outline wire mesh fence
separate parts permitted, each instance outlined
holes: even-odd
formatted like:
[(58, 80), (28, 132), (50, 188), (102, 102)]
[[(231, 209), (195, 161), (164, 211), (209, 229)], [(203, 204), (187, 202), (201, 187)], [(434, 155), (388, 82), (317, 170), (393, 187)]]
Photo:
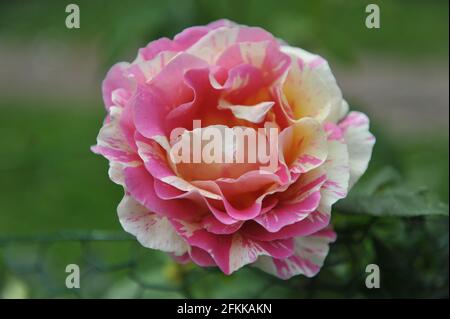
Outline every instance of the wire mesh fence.
[[(423, 218), (387, 221), (375, 218), (368, 218), (338, 230), (338, 241), (332, 245), (330, 253), (321, 272), (314, 278), (299, 276), (286, 281), (275, 278), (252, 267), (245, 267), (231, 276), (225, 276), (217, 268), (202, 268), (191, 264), (183, 265), (178, 264), (165, 254), (142, 247), (133, 237), (123, 232), (91, 231), (68, 231), (42, 236), (12, 236), (0, 237), (0, 292), (2, 298), (221, 298), (305, 298), (328, 297), (401, 297), (410, 296), (443, 297), (448, 296), (448, 240), (437, 235), (436, 227), (426, 227), (431, 222)], [(365, 286), (366, 266), (375, 262), (381, 267), (381, 289), (369, 289)], [(78, 265), (80, 272), (80, 288), (68, 288), (65, 283), (70, 273), (66, 271), (67, 265)], [(401, 237), (406, 236), (410, 239), (405, 242)], [(387, 234), (388, 229), (393, 235)]]
[[(127, 297), (142, 297), (147, 290), (165, 293), (177, 293), (183, 298), (183, 291), (182, 286), (178, 284), (177, 279), (169, 274), (165, 278), (167, 282), (163, 283), (157, 283), (147, 282), (137, 269), (140, 263), (145, 264), (144, 257), (140, 256), (142, 247), (130, 236), (124, 233), (96, 231), (92, 232), (64, 232), (50, 235), (38, 236), (0, 238), (0, 246), (4, 263), (3, 288), (6, 295), (19, 286), (23, 287), (23, 296), (32, 297), (114, 297), (114, 285), (116, 281), (122, 282), (127, 279), (129, 287), (125, 287), (122, 296)], [(67, 288), (66, 279), (69, 274), (66, 269), (66, 265), (77, 265), (80, 270), (80, 288)], [(145, 251), (152, 260), (164, 270), (164, 258), (154, 258), (155, 252)], [(118, 254), (111, 253), (120, 246)], [(130, 289), (134, 292), (130, 296)], [(116, 297), (121, 297), (120, 292)], [(113, 255), (116, 261), (111, 259)], [(122, 246), (126, 244), (126, 249)]]

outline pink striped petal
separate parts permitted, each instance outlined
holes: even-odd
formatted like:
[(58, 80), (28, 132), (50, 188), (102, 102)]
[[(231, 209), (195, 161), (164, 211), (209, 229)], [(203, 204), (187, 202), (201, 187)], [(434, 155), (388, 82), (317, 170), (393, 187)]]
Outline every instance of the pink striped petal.
[(232, 234), (239, 230), (239, 228), (243, 225), (244, 221), (237, 221), (234, 223), (229, 225), (221, 223), (218, 219), (213, 216), (215, 215), (207, 215), (201, 222), (202, 225), (208, 232), (221, 235)]
[(97, 138), (97, 145), (93, 146), (91, 149), (94, 153), (102, 155), (112, 162), (119, 162), (128, 166), (133, 166), (140, 165), (141, 161), (139, 157), (133, 149), (129, 145), (120, 127), (120, 119), (123, 109), (119, 107), (112, 106), (109, 110), (110, 117), (109, 118), (109, 122), (105, 123), (101, 129)]
[(308, 197), (297, 203), (283, 204), (279, 205), (267, 213), (262, 215), (257, 216), (254, 220), (263, 227), (270, 232), (277, 232), (282, 228), (286, 226), (300, 221), (304, 219), (312, 212), (318, 207), (320, 199), (320, 191), (315, 191), (317, 192), (313, 193)]
[(168, 201), (160, 199), (156, 194), (154, 188), (154, 178), (145, 170), (144, 166), (139, 166), (137, 167), (128, 167), (124, 169), (125, 183), (126, 189), (134, 199), (151, 211), (161, 216), (166, 216), (172, 218), (181, 218), (187, 220), (192, 220), (196, 218), (200, 215), (201, 217), (201, 209), (193, 202), (186, 199), (176, 199)]
[(337, 201), (347, 196), (349, 179), (350, 174), (349, 169), (349, 158), (347, 146), (344, 141), (341, 129), (334, 124), (330, 123), (326, 124), (326, 129), (328, 136), (328, 157), (323, 166), (327, 173), (327, 179), (321, 190), (322, 198), (320, 207), (321, 212), (325, 213), (329, 213), (332, 205)]
[(255, 42), (257, 41), (236, 43), (225, 50), (218, 59), (217, 65), (232, 70), (240, 65), (249, 65), (258, 70), (263, 84), (266, 86), (273, 84), (282, 76), (287, 72), (291, 62), (289, 56), (280, 51), (278, 43), (272, 39), (268, 40), (269, 41)]
[(150, 138), (157, 136), (169, 136), (171, 129), (164, 125), (167, 114), (176, 107), (184, 103), (191, 102), (193, 98), (193, 91), (186, 83), (184, 79), (184, 74), (188, 69), (206, 67), (205, 63), (194, 57), (184, 53), (177, 56), (159, 73), (147, 84), (140, 84), (137, 89), (136, 96), (134, 102), (134, 120), (137, 130), (144, 136)]
[(248, 239), (237, 233), (230, 235), (218, 235), (212, 234), (203, 229), (201, 225), (189, 224), (183, 221), (177, 220), (172, 220), (173, 225), (177, 231), (190, 245), (201, 249), (207, 252), (212, 258), (220, 269), (226, 274), (230, 274), (245, 265), (253, 262), (261, 255), (275, 256), (277, 258), (285, 258), (292, 255), (293, 251), (293, 242), (291, 239), (268, 242), (261, 242)]
[(300, 237), (295, 239), (294, 255), (284, 259), (273, 258), (265, 256), (260, 256), (254, 266), (259, 268), (282, 279), (288, 279), (294, 276), (301, 274), (307, 277), (313, 277), (318, 273), (324, 262), (329, 250), (329, 244), (335, 241), (336, 237), (335, 233), (330, 229), (326, 229), (318, 232), (307, 237)]
[(270, 232), (260, 225), (255, 222), (253, 223), (246, 223), (241, 229), (242, 233), (249, 238), (262, 241), (268, 241), (279, 240), (301, 236), (307, 236), (320, 230), (328, 226), (330, 221), (330, 215), (321, 213), (317, 210), (307, 215), (307, 217), (298, 222), (286, 226), (275, 232)]

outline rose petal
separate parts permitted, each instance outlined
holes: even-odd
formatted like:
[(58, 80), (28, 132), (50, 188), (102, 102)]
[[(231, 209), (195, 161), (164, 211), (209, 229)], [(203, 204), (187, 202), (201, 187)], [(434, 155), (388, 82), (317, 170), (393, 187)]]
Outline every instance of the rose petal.
[(282, 131), (279, 138), (280, 147), (282, 148), (285, 162), (287, 163), (290, 169), (291, 173), (305, 173), (321, 165), (326, 160), (327, 154), (327, 145), (325, 132), (319, 122), (311, 118), (303, 118), (296, 123)]
[(146, 208), (140, 204), (129, 195), (125, 195), (120, 203), (118, 207), (118, 213), (119, 219), (124, 230), (135, 236), (140, 243), (145, 247), (154, 249), (158, 249), (167, 252), (171, 252), (177, 255), (182, 255), (188, 250), (188, 246), (180, 236), (175, 232), (173, 227), (166, 217), (162, 217), (156, 214), (152, 213)]
[(112, 100), (112, 92), (117, 89), (121, 88), (125, 89), (125, 92), (129, 92), (130, 86), (129, 79), (124, 75), (124, 71), (129, 67), (129, 63), (122, 62), (114, 65), (108, 72), (102, 84), (102, 92), (104, 104), (107, 109), (115, 104)]
[(245, 265), (253, 262), (261, 255), (275, 256), (278, 258), (285, 258), (292, 255), (293, 251), (293, 242), (291, 239), (278, 241), (266, 242), (261, 242), (248, 239), (237, 233), (230, 235), (218, 235), (212, 234), (203, 229), (201, 225), (197, 224), (189, 224), (180, 220), (172, 220), (173, 225), (179, 234), (192, 246), (197, 247), (207, 252), (212, 258), (220, 269), (226, 274), (230, 274)]
[(255, 240), (266, 241), (281, 240), (301, 236), (308, 236), (328, 226), (330, 221), (330, 215), (322, 213), (317, 210), (311, 213), (310, 213), (303, 219), (297, 222), (288, 225), (275, 232), (270, 232), (256, 222), (246, 223), (241, 229), (242, 233), (247, 237)]
[(154, 178), (145, 170), (144, 166), (139, 166), (137, 167), (128, 167), (124, 169), (124, 173), (126, 189), (134, 199), (151, 211), (161, 216), (165, 216), (173, 218), (181, 218), (187, 220), (192, 220), (201, 215), (201, 209), (193, 202), (186, 199), (175, 199), (170, 201), (162, 200), (156, 195), (154, 188)]
[(343, 131), (345, 142), (347, 143), (349, 156), (350, 175), (349, 186), (351, 188), (366, 170), (372, 154), (372, 150), (375, 143), (375, 138), (369, 131), (369, 120), (367, 116), (359, 112), (350, 112), (347, 117), (339, 123), (339, 126)]
[(134, 120), (137, 130), (145, 137), (150, 138), (157, 136), (168, 136), (172, 128), (168, 128), (164, 125), (167, 114), (176, 107), (184, 103), (192, 101), (193, 97), (193, 91), (186, 83), (184, 79), (184, 73), (188, 70), (194, 68), (201, 68), (206, 66), (204, 62), (190, 55), (183, 53), (172, 59), (168, 65), (147, 84), (139, 84), (137, 90), (134, 102)]
[(141, 162), (139, 157), (129, 145), (120, 127), (119, 123), (123, 108), (112, 106), (109, 110), (110, 117), (109, 118), (109, 122), (105, 123), (101, 129), (97, 138), (97, 145), (93, 146), (91, 149), (94, 153), (102, 155), (109, 160), (115, 162), (119, 162), (127, 165), (128, 166), (133, 166), (140, 165)]
[(330, 69), (327, 62), (319, 56), (311, 54), (303, 50), (286, 46), (284, 46), (280, 49), (291, 56), (291, 67), (283, 85), (277, 92), (283, 110), (290, 120), (294, 122), (304, 117), (312, 117), (322, 122), (328, 117), (331, 112), (336, 112), (335, 109), (340, 109), (342, 104), (342, 94)]
[(318, 232), (307, 237), (300, 237), (295, 239), (295, 243), (294, 254), (288, 258), (282, 259), (273, 258), (266, 256), (261, 256), (253, 265), (261, 269), (282, 279), (288, 279), (296, 275), (302, 274), (308, 277), (313, 277), (318, 273), (324, 262), (329, 250), (329, 244), (335, 241), (336, 237), (335, 233), (331, 229), (327, 229)]
[(287, 204), (283, 204), (278, 206), (267, 213), (262, 215), (257, 216), (254, 220), (270, 232), (276, 232), (285, 226), (301, 221), (305, 218), (312, 212), (316, 209), (319, 204), (320, 198), (320, 193), (321, 192), (317, 191), (308, 197), (301, 201), (296, 203)]
[(329, 213), (331, 206), (338, 200), (347, 196), (350, 173), (349, 168), (349, 160), (348, 149), (342, 135), (342, 132), (339, 127), (331, 123), (326, 124), (326, 129), (328, 136), (328, 149), (329, 151), (327, 159), (323, 166), (327, 173), (327, 179), (321, 190), (322, 197), (321, 204), (321, 212), (325, 213)]

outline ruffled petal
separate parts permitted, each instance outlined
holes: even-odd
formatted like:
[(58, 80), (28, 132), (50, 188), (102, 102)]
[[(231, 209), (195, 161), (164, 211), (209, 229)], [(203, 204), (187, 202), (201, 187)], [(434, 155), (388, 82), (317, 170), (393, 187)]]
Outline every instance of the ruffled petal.
[(342, 108), (342, 94), (330, 69), (327, 62), (321, 57), (293, 47), (284, 46), (280, 49), (292, 58), (291, 66), (283, 84), (277, 92), (283, 111), (292, 123), (304, 117), (313, 117), (322, 123), (332, 112), (333, 114)]
[(365, 114), (358, 112), (350, 112), (339, 124), (344, 136), (345, 143), (347, 144), (349, 157), (350, 174), (349, 187), (353, 186), (366, 170), (372, 154), (373, 147), (376, 141), (374, 136), (369, 131), (369, 119)]
[(330, 214), (321, 213), (319, 210), (315, 210), (314, 212), (310, 213), (304, 218), (297, 222), (288, 225), (275, 232), (271, 232), (255, 222), (246, 223), (241, 229), (242, 233), (247, 237), (255, 240), (268, 241), (280, 240), (302, 236), (308, 236), (328, 226), (330, 221)]
[(333, 204), (337, 201), (347, 196), (350, 174), (349, 165), (349, 157), (347, 145), (344, 140), (342, 132), (339, 127), (331, 123), (327, 123), (325, 127), (328, 135), (328, 145), (329, 155), (323, 167), (327, 173), (327, 178), (321, 190), (322, 197), (319, 210), (323, 213), (329, 213)]
[(104, 104), (107, 110), (108, 108), (116, 104), (113, 101), (113, 97), (112, 93), (118, 89), (122, 89), (121, 93), (125, 95), (126, 98), (129, 98), (130, 94), (130, 86), (129, 79), (125, 76), (124, 71), (131, 65), (125, 62), (121, 62), (114, 65), (108, 72), (102, 84), (102, 92)]
[(245, 265), (254, 262), (260, 255), (274, 256), (277, 258), (285, 258), (292, 255), (293, 251), (293, 239), (267, 242), (262, 242), (249, 239), (237, 233), (230, 235), (218, 235), (207, 232), (200, 224), (194, 224), (179, 220), (172, 220), (173, 225), (179, 234), (192, 246), (199, 248), (208, 253), (220, 269), (226, 274), (230, 274)]
[(176, 199), (168, 201), (160, 199), (155, 192), (154, 187), (154, 178), (145, 170), (144, 166), (139, 166), (137, 167), (128, 167), (124, 169), (125, 184), (126, 188), (130, 195), (142, 205), (151, 211), (161, 216), (166, 216), (172, 218), (181, 218), (187, 220), (194, 220), (202, 215), (202, 210), (192, 201), (185, 199)]
[(110, 161), (113, 162), (118, 162), (128, 166), (133, 166), (140, 165), (141, 162), (139, 157), (129, 145), (120, 126), (120, 119), (123, 109), (119, 107), (112, 106), (109, 110), (109, 122), (106, 122), (101, 129), (97, 138), (97, 144), (91, 147), (91, 149), (94, 153), (102, 155)]
[(301, 120), (285, 129), (280, 133), (279, 142), (285, 162), (287, 163), (290, 169), (291, 173), (305, 173), (319, 166), (325, 162), (328, 153), (327, 148), (326, 135), (320, 123), (311, 118), (302, 118)]
[(335, 241), (336, 237), (335, 233), (330, 229), (326, 229), (306, 237), (300, 237), (295, 239), (294, 255), (284, 259), (273, 258), (265, 256), (261, 256), (253, 265), (268, 273), (272, 274), (282, 279), (288, 279), (294, 276), (301, 274), (307, 277), (313, 277), (318, 273), (324, 262), (329, 250), (329, 244)]
[(254, 220), (263, 227), (270, 232), (276, 232), (285, 226), (298, 222), (304, 219), (312, 212), (316, 209), (319, 204), (320, 200), (320, 191), (315, 191), (317, 192), (311, 194), (311, 195), (300, 201), (295, 203), (287, 203), (279, 205), (265, 214), (257, 216)]
[(134, 120), (137, 130), (144, 136), (148, 138), (152, 138), (156, 136), (169, 136), (172, 128), (165, 126), (165, 118), (170, 111), (184, 103), (191, 102), (193, 98), (193, 92), (191, 87), (185, 83), (184, 73), (190, 69), (206, 67), (205, 63), (201, 60), (190, 55), (182, 53), (171, 60), (163, 70), (159, 73), (149, 82), (138, 86), (134, 102)]

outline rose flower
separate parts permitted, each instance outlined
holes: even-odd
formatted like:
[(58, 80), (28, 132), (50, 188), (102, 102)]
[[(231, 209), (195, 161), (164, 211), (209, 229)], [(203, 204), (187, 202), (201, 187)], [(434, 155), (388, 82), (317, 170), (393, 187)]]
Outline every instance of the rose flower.
[[(222, 19), (209, 25), (187, 28), (172, 40), (164, 38), (152, 42), (140, 49), (133, 63), (118, 63), (111, 68), (104, 81), (102, 89), (107, 115), (92, 151), (109, 159), (109, 175), (112, 181), (123, 186), (125, 194), (118, 207), (119, 219), (124, 229), (135, 236), (143, 246), (168, 252), (179, 262), (191, 261), (201, 266), (217, 266), (227, 275), (248, 264), (284, 279), (300, 274), (310, 277), (318, 273), (329, 250), (329, 244), (337, 238), (330, 225), (332, 204), (346, 196), (350, 188), (366, 170), (375, 140), (369, 131), (369, 119), (360, 112), (350, 112), (328, 64), (322, 57), (282, 43), (262, 28), (242, 26)], [(182, 136), (194, 136), (206, 128), (228, 129), (245, 128), (249, 131), (276, 128), (275, 165), (267, 166), (244, 155), (244, 161), (207, 162), (201, 158), (196, 161), (174, 161), (173, 148), (180, 136), (174, 138), (173, 131), (182, 128)], [(215, 154), (234, 159), (237, 141), (231, 140), (214, 150)], [(190, 149), (192, 155), (199, 154), (205, 146), (201, 141), (200, 150)], [(200, 129), (193, 124), (201, 123)]]

